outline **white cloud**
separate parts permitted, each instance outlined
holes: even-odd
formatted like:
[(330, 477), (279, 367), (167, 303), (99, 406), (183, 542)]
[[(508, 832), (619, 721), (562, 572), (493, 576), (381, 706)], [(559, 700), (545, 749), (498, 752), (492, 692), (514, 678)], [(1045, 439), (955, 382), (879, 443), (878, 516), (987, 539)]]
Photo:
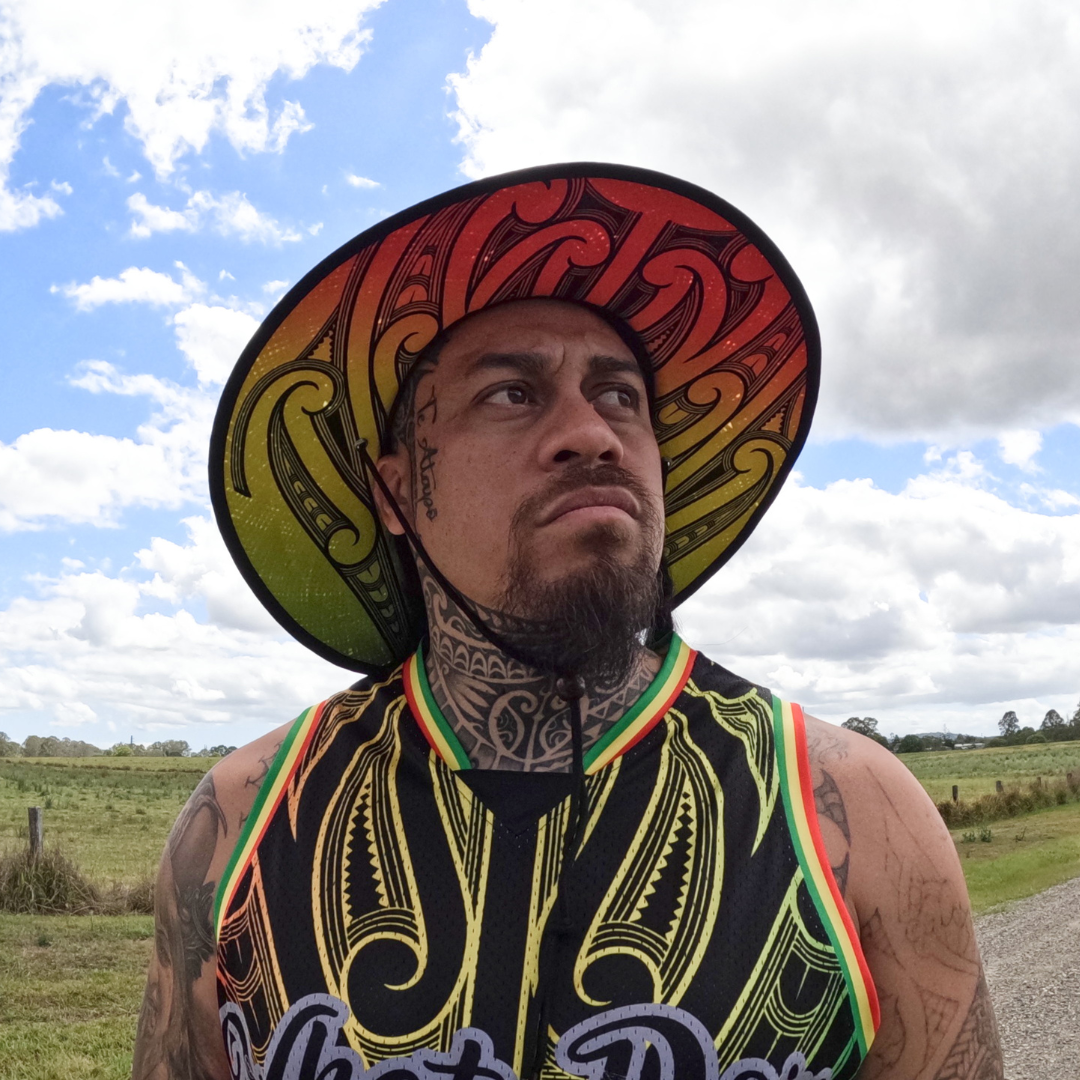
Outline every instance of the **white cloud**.
[(1008, 431), (999, 436), (999, 456), (1003, 462), (1014, 465), (1026, 472), (1038, 472), (1038, 465), (1034, 462), (1035, 455), (1042, 449), (1042, 436), (1039, 431), (1027, 430)]
[(146, 303), (156, 306), (175, 306), (186, 302), (205, 291), (205, 286), (181, 263), (177, 263), (181, 278), (179, 282), (169, 275), (146, 268), (128, 267), (115, 278), (102, 278), (96, 275), (88, 283), (80, 284), (73, 283), (50, 287), (53, 293), (59, 293), (74, 301), (76, 308), (81, 311), (89, 311), (104, 304), (117, 303)]
[(555, 0), (539, 5), (506, 0), (470, 0), (470, 10), (495, 24), (491, 38), (462, 75), (451, 77), (468, 175), (478, 176), (550, 160), (612, 160), (658, 168), (710, 187), (756, 219), (779, 244), (805, 283), (820, 318), (826, 361), (817, 432), (882, 440), (918, 437), (945, 441), (1080, 420), (1080, 313), (1071, 284), (1080, 274), (1080, 190), (1071, 180), (1080, 170), (1080, 132), (1074, 106), (1080, 92), (1080, 21), (1074, 9), (1055, 0), (1011, 0), (975, 7), (960, 0), (919, 0), (894, 6), (834, 0), (746, 5), (727, 0)]
[[(44, 724), (80, 728), (80, 737), (108, 745), (116, 728), (100, 721), (103, 716), (138, 741), (151, 741), (169, 730), (199, 746), (206, 742), (241, 742), (290, 719), (302, 709), (353, 682), (350, 674), (323, 662), (283, 633), (255, 600), (235, 568), (211, 520), (197, 516), (186, 520), (188, 543), (179, 544), (156, 537), (120, 575), (73, 570), (36, 581), (35, 595), (19, 597), (0, 613), (0, 710), (6, 731), (39, 732)], [(205, 618), (192, 613), (205, 606)]]
[(127, 199), (127, 206), (137, 220), (132, 221), (130, 232), (132, 236), (139, 238), (148, 238), (156, 232), (184, 231), (189, 232), (194, 231), (198, 225), (198, 215), (189, 208), (186, 212), (176, 211), (149, 203), (144, 194), (136, 193)]
[(204, 385), (224, 383), (243, 349), (258, 327), (258, 320), (247, 313), (220, 306), (210, 306), (197, 302), (177, 313), (173, 318), (178, 346), (195, 370), (200, 383)]
[(964, 464), (914, 479), (896, 496), (865, 480), (836, 482), (822, 490), (790, 483), (736, 560), (678, 611), (688, 637), (731, 668), (837, 720), (855, 713), (887, 719), (892, 730), (928, 730), (935, 710), (953, 717), (954, 731), (962, 715), (985, 730), (1001, 702), (1080, 696), (1080, 622), (1080, 514), (1049, 516), (1018, 508), (979, 486), (979, 472)]
[(238, 236), (242, 241), (276, 245), (301, 240), (301, 235), (294, 230), (283, 226), (270, 216), (262, 213), (239, 191), (217, 197), (205, 190), (196, 192), (189, 197), (184, 209), (179, 211), (151, 204), (142, 193), (135, 193), (126, 202), (134, 217), (130, 229), (131, 236), (146, 239), (155, 233), (176, 231), (195, 232), (207, 225), (222, 236)]
[(49, 184), (51, 189), (59, 193), (70, 196), (74, 192), (71, 184), (65, 181), (61, 182), (54, 181)]
[(346, 173), (345, 178), (346, 182), (351, 186), (363, 189), (372, 189), (382, 187), (379, 182), (365, 177), (350, 173)]
[(8, 0), (0, 13), (0, 177), (0, 231), (30, 227), (61, 212), (54, 198), (7, 186), (10, 166), (37, 95), (49, 84), (82, 85), (97, 117), (125, 105), (124, 127), (138, 141), (159, 179), (171, 174), (184, 153), (201, 151), (212, 133), (222, 133), (239, 152), (280, 152), (292, 134), (309, 128), (300, 103), (286, 100), (274, 110), (267, 101), (267, 87), (276, 74), (299, 80), (317, 63), (352, 70), (371, 34), (358, 28), (361, 17), (382, 0), (313, 0), (300, 6), (288, 0), (189, 0), (181, 5), (148, 4), (131, 0), (103, 0), (92, 7), (69, 0)]
[(148, 397), (158, 407), (147, 422), (138, 427), (135, 440), (72, 430), (37, 429), (21, 435), (10, 444), (0, 443), (0, 532), (38, 529), (55, 523), (115, 525), (124, 507), (179, 508), (189, 503), (206, 504), (205, 455), (215, 402), (214, 395), (185, 389), (150, 375), (123, 375), (107, 362), (93, 361), (85, 363), (71, 383), (90, 392)]

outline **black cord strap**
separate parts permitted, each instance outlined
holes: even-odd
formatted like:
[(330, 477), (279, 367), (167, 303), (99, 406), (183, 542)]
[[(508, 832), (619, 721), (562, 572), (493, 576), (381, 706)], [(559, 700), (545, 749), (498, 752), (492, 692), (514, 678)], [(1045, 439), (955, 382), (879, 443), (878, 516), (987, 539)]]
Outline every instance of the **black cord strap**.
[(428, 554), (422, 542), (402, 511), (396, 499), (389, 489), (370, 456), (365, 438), (359, 438), (355, 444), (360, 454), (362, 463), (376, 483), (402, 528), (412, 548), (447, 595), (461, 610), (481, 635), (490, 643), (518, 662), (528, 667), (535, 667), (534, 663), (528, 659), (501, 635), (487, 626), (474, 607), (442, 573)]

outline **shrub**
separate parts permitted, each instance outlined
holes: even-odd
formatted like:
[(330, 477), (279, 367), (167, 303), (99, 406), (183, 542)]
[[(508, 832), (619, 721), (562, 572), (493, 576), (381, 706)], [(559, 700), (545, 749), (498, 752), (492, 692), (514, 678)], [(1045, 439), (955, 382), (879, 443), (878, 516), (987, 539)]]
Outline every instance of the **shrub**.
[(21, 850), (0, 856), (0, 910), (18, 914), (76, 914), (91, 913), (96, 910), (100, 899), (98, 891), (58, 848), (47, 849), (36, 859), (32, 857), (28, 847)]
[(970, 801), (960, 800), (954, 803), (950, 799), (937, 804), (938, 811), (948, 828), (958, 828), (1011, 817), (1056, 805), (1063, 805), (1071, 799), (1080, 799), (1080, 785), (1075, 781), (1048, 785), (1039, 778), (1024, 791), (1017, 787), (1011, 787), (1002, 792), (985, 795)]
[(0, 911), (18, 914), (64, 914), (87, 915), (154, 914), (154, 878), (147, 877), (133, 885), (116, 884), (104, 889), (87, 879), (75, 864), (56, 848), (46, 849), (38, 859), (33, 859), (28, 847), (0, 856)]

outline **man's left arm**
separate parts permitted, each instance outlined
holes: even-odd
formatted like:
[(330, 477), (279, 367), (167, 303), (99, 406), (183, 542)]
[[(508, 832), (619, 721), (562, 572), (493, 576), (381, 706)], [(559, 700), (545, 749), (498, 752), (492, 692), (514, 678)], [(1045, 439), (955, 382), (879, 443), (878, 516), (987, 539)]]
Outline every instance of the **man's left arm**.
[(1003, 1068), (995, 1018), (977, 947), (965, 882), (953, 842), (934, 805), (904, 764), (883, 747), (858, 734), (807, 717), (807, 731), (816, 805), (830, 862), (856, 925), (881, 1004), (881, 1026), (859, 1077), (866, 1080), (1002, 1080)]

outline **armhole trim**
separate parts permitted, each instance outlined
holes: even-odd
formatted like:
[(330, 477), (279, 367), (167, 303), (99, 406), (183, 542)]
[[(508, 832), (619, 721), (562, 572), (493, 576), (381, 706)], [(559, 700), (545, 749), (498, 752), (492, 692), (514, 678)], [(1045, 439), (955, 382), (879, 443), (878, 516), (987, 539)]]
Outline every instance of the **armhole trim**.
[(248, 867), (255, 852), (316, 729), (326, 706), (325, 701), (306, 710), (297, 717), (276, 754), (241, 830), (215, 895), (214, 914), (215, 941), (219, 940), (222, 924), (237, 888)]
[(783, 797), (791, 834), (807, 887), (822, 918), (849, 988), (855, 1016), (856, 1036), (864, 1060), (880, 1024), (880, 1008), (877, 994), (854, 923), (841, 894), (827, 857), (815, 806), (802, 708), (772, 695), (773, 715)]

